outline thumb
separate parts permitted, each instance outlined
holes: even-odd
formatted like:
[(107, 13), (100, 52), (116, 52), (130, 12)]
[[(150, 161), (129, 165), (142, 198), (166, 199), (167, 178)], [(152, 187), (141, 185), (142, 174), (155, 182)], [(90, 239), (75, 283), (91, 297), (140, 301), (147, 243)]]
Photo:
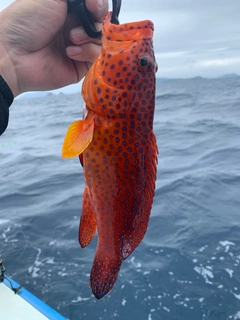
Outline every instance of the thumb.
[(102, 22), (104, 17), (106, 14), (108, 10), (108, 0), (86, 0), (86, 5), (88, 9), (92, 14), (97, 22)]

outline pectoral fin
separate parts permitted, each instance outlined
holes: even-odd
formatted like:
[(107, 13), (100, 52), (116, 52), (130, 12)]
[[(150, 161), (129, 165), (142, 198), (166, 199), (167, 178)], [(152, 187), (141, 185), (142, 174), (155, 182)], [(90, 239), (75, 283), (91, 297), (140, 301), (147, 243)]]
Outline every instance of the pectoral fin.
[(79, 120), (72, 123), (69, 127), (64, 140), (62, 148), (62, 157), (65, 158), (71, 158), (79, 155), (86, 149), (93, 139), (94, 121), (93, 117), (90, 117), (85, 120)]

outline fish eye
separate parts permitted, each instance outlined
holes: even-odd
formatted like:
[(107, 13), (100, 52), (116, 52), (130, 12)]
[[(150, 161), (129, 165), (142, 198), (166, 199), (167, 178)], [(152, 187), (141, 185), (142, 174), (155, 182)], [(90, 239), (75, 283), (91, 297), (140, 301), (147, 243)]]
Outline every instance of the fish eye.
[(143, 56), (139, 58), (138, 63), (138, 69), (139, 71), (144, 73), (147, 72), (151, 71), (152, 67), (152, 64), (149, 58), (150, 57), (144, 56)]
[(145, 56), (144, 56), (140, 58), (139, 64), (143, 67), (147, 66), (148, 62), (148, 58)]

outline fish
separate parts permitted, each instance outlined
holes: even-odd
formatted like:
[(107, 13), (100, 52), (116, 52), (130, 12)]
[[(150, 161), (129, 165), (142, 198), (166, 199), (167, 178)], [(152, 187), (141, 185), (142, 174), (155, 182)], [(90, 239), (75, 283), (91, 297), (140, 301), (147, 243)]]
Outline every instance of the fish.
[(79, 231), (79, 241), (82, 249), (90, 243), (97, 231), (98, 235), (98, 240), (90, 276), (89, 284), (93, 294), (98, 299), (102, 298), (113, 289), (122, 263), (136, 248), (142, 240), (146, 232), (152, 207), (156, 181), (158, 149), (153, 129), (155, 102), (155, 75), (157, 68), (153, 46), (153, 38), (154, 24), (149, 20), (127, 23), (116, 25), (111, 23), (111, 12), (109, 12), (103, 22), (101, 51), (86, 75), (82, 85), (82, 96), (86, 107), (83, 118), (72, 123), (67, 131), (62, 148), (62, 157), (67, 158), (78, 156), (83, 167), (85, 182)]

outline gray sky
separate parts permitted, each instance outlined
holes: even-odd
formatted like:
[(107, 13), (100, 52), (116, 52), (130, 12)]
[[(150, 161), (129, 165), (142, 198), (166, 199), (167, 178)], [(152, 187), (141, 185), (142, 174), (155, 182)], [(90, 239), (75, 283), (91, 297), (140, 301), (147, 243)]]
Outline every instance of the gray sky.
[[(202, 0), (198, 1), (190, 0), (122, 0), (122, 9), (120, 15), (120, 21), (123, 22), (149, 19), (153, 21), (155, 26), (154, 45), (155, 49), (155, 53), (159, 68), (157, 76), (171, 78), (186, 78), (198, 76), (209, 77), (213, 77), (228, 73), (236, 73), (240, 74), (240, 0)], [(11, 0), (1, 0), (0, 9), (1, 10), (12, 2)]]

